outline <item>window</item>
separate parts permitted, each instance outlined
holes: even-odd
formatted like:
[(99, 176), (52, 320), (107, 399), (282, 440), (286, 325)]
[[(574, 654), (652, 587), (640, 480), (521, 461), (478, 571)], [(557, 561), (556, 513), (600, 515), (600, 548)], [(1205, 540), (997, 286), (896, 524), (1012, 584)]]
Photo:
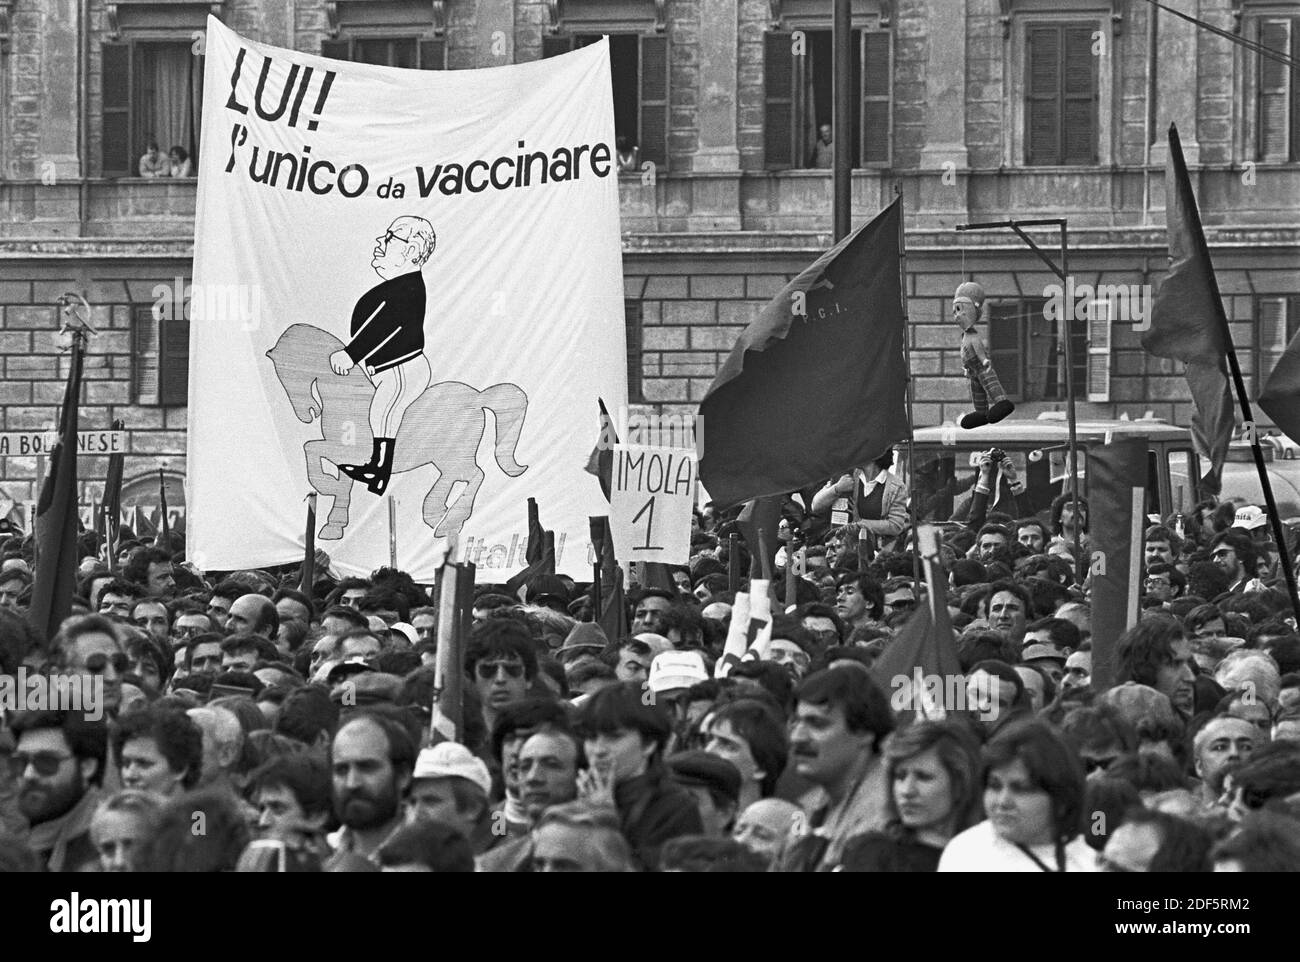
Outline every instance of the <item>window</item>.
[(636, 403), (644, 401), (642, 389), (642, 360), (643, 344), (642, 305), (639, 299), (624, 299), (627, 352), (628, 396), (629, 403)]
[(1032, 23), (1026, 25), (1025, 141), (1026, 163), (1030, 165), (1094, 164), (1098, 162), (1098, 110), (1099, 98), (1097, 60), (1092, 51), (1096, 26), (1091, 23)]
[[(988, 306), (988, 351), (1003, 387), (1013, 401), (1055, 401), (1068, 399), (1063, 345), (1059, 333), (1060, 322), (1046, 319), (1043, 300), (1023, 300), (994, 303)], [(1090, 359), (1087, 325), (1080, 321), (1070, 322), (1071, 330), (1076, 396), (1082, 400), (1086, 389), (1089, 399), (1094, 399), (1089, 377)], [(1100, 379), (1109, 380), (1109, 353), (1108, 349), (1103, 370), (1100, 361), (1093, 361)]]
[[(188, 399), (189, 320), (184, 316), (171, 319), (151, 305), (137, 307), (134, 312), (132, 331), (132, 391), (134, 404), (154, 406), (185, 406)], [(188, 302), (184, 310), (188, 315)]]
[(139, 177), (139, 163), (150, 142), (156, 142), (164, 155), (175, 145), (184, 149), (194, 164), (198, 161), (204, 56), (193, 53), (193, 41), (128, 41), (102, 44), (102, 172), (105, 177)]
[[(767, 169), (828, 168), (832, 166), (831, 149), (822, 132), (832, 124), (833, 82), (833, 57), (832, 32), (825, 29), (794, 32), (770, 31), (765, 38), (765, 148)], [(856, 166), (888, 166), (891, 158), (891, 32), (880, 30), (853, 30), (851, 43), (859, 55), (851, 63), (851, 88), (857, 92), (858, 108), (851, 118), (851, 152)]]
[(1256, 339), (1254, 386), (1254, 396), (1258, 397), (1286, 347), (1296, 335), (1300, 313), (1300, 295), (1271, 295), (1255, 297), (1254, 316), (1257, 334)]
[[(1265, 56), (1253, 55), (1256, 63), (1254, 80), (1257, 90), (1255, 113), (1256, 131), (1256, 158), (1265, 161), (1300, 161), (1300, 81), (1285, 64)], [(1258, 42), (1263, 46), (1295, 59), (1300, 57), (1300, 18), (1267, 18), (1259, 18), (1255, 23)]]
[[(641, 162), (650, 161), (662, 170), (667, 167), (668, 111), (668, 49), (666, 37), (658, 35), (610, 34), (609, 40), (615, 123), (616, 145), (620, 154), (630, 150), (634, 159), (626, 167), (620, 161), (620, 170), (638, 170)], [(586, 46), (602, 39), (597, 33), (543, 37), (543, 57), (550, 57)]]
[(383, 36), (353, 36), (345, 38), (322, 41), (321, 55), (329, 58), (376, 65), (412, 69), (440, 70), (446, 68), (446, 42), (441, 38), (423, 39), (416, 36), (395, 37)]
[(1200, 479), (1197, 469), (1198, 463), (1192, 460), (1195, 456), (1190, 449), (1169, 450), (1167, 456), (1172, 502), (1169, 508), (1180, 513), (1190, 512), (1198, 499), (1196, 493)]

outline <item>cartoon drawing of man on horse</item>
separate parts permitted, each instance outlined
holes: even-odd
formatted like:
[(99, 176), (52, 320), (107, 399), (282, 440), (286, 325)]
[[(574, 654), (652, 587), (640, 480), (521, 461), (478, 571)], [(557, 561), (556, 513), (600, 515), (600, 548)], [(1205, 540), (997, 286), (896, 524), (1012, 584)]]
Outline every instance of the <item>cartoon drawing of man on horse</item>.
[(345, 375), (358, 364), (376, 389), (368, 412), (373, 440), (372, 457), (364, 464), (340, 464), (339, 469), (353, 480), (363, 482), (372, 493), (383, 495), (391, 476), (397, 435), (407, 409), (429, 387), (432, 372), (423, 351), (426, 292), (421, 268), (433, 254), (437, 237), (431, 224), (423, 218), (411, 215), (396, 217), (384, 235), (377, 237), (371, 266), (384, 280), (361, 296), (353, 309), (348, 345), (330, 355), (330, 366), (337, 375)]

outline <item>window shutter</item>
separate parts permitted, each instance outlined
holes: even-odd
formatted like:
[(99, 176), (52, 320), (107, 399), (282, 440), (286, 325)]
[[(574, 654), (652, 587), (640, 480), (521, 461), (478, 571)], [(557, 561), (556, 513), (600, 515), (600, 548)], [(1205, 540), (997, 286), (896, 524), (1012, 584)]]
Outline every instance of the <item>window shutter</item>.
[(1060, 119), (1058, 94), (1060, 66), (1060, 30), (1056, 27), (1033, 27), (1028, 30), (1027, 44), (1026, 123), (1027, 164), (1056, 164), (1060, 153)]
[[(989, 355), (1001, 383), (1010, 398), (1017, 400), (1022, 399), (1023, 385), (1021, 371), (1022, 358), (1025, 351), (1022, 335), (1024, 326), (1021, 316), (1024, 312), (1024, 306), (1019, 302), (993, 304), (989, 309), (988, 338), (987, 344)], [(954, 340), (959, 349), (960, 338), (954, 329)]]
[(159, 338), (159, 404), (167, 406), (185, 406), (188, 400), (188, 373), (190, 321), (183, 317), (162, 320), (160, 325)]
[(346, 39), (342, 40), (323, 40), (321, 44), (321, 56), (333, 59), (347, 61), (351, 60), (350, 42)]
[(1064, 57), (1062, 105), (1062, 164), (1090, 164), (1097, 162), (1097, 104), (1098, 96), (1096, 72), (1097, 58), (1092, 55), (1092, 26), (1064, 28)]
[(664, 36), (644, 36), (640, 39), (639, 160), (652, 162), (661, 170), (667, 167), (669, 93), (668, 39)]
[(548, 58), (569, 52), (572, 48), (574, 38), (566, 36), (544, 36), (542, 40), (542, 54), (543, 58)]
[(765, 35), (765, 103), (764, 126), (765, 164), (767, 169), (788, 169), (796, 166), (794, 99), (796, 59), (793, 52), (792, 33), (774, 31)]
[(135, 404), (152, 405), (157, 403), (159, 388), (159, 353), (158, 332), (162, 321), (161, 312), (156, 314), (154, 306), (142, 306), (135, 309), (133, 318), (132, 337), (132, 357), (133, 389)]
[(101, 45), (102, 83), (102, 152), (101, 161), (102, 175), (106, 177), (136, 176), (137, 172), (130, 143), (132, 78), (131, 71), (131, 47), (129, 43), (105, 43)]
[(446, 41), (442, 38), (419, 40), (419, 69), (428, 70), (446, 70)]
[(1266, 381), (1287, 346), (1288, 338), (1288, 305), (1286, 297), (1262, 297), (1257, 302), (1257, 354), (1254, 378), (1256, 399), (1262, 392)]
[[(1108, 402), (1110, 398), (1110, 387), (1112, 356), (1112, 340), (1111, 336), (1113, 325), (1109, 300), (1093, 300), (1089, 305), (1088, 312), (1086, 342), (1086, 371), (1087, 401), (1092, 402)], [(1071, 322), (1061, 321), (1068, 327)]]
[[(1259, 111), (1260, 155), (1263, 160), (1286, 159), (1289, 139), (1288, 122), (1288, 70), (1286, 65), (1268, 57), (1259, 56)], [(1283, 54), (1289, 53), (1291, 42), (1291, 22), (1286, 20), (1266, 20), (1260, 23), (1260, 44)]]
[(627, 355), (628, 401), (634, 404), (643, 400), (642, 385), (642, 356), (643, 350), (642, 305), (640, 299), (624, 299)]
[(862, 100), (861, 139), (863, 164), (889, 164), (891, 157), (892, 128), (890, 115), (891, 97), (891, 33), (887, 31), (864, 31), (862, 35)]
[[(1290, 149), (1289, 160), (1293, 161), (1300, 160), (1300, 72), (1293, 71), (1289, 78), (1291, 100), (1289, 121), (1290, 135)], [(1293, 62), (1300, 58), (1300, 18), (1290, 21), (1290, 57)]]

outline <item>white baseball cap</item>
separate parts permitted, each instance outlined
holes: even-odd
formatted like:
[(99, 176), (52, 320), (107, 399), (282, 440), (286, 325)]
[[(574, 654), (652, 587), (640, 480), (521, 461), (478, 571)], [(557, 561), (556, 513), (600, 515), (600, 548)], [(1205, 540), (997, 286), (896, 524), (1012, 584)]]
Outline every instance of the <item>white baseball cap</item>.
[(485, 763), (474, 755), (462, 744), (446, 741), (420, 751), (412, 774), (413, 779), (457, 777), (466, 779), (481, 788), (486, 796), (491, 794), (491, 776)]
[(655, 656), (651, 664), (647, 683), (650, 690), (656, 693), (677, 689), (688, 688), (709, 678), (699, 652), (689, 651), (665, 651)]
[(1267, 520), (1265, 513), (1258, 507), (1253, 505), (1248, 505), (1238, 509), (1232, 527), (1248, 530), (1254, 530), (1264, 525)]

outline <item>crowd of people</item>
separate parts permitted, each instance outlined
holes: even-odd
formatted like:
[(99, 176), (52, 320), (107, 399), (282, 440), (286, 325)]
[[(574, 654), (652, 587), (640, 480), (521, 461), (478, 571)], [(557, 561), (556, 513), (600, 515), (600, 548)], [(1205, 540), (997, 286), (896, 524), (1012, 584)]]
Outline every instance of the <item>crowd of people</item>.
[(904, 498), (886, 459), (783, 504), (783, 547), (775, 561), (771, 642), (720, 672), (735, 593), (729, 552), (741, 550), (734, 513), (697, 512), (690, 564), (628, 586), (627, 631), (607, 638), (587, 585), (558, 574), (534, 575), (517, 596), (498, 583), (475, 586), (457, 741), (435, 734), (437, 619), (428, 590), (402, 571), (382, 567), (368, 578), (334, 577), (323, 554), (308, 592), (298, 566), (209, 574), (186, 562), (181, 543), (144, 543), (125, 530), (112, 559), (89, 531), (72, 616), (48, 639), (25, 620), (32, 589), (30, 538), (11, 537), (0, 546), (0, 671), (78, 677), (102, 684), (103, 712), (5, 707), (0, 739), (0, 871), (1300, 871), (1300, 635), (1261, 509), (1209, 501), (1146, 528), (1140, 622), (1116, 642), (1113, 686), (1093, 685), (1088, 578), (1076, 577), (1074, 540), (1088, 546), (1088, 505), (1062, 496), (1043, 517), (1016, 517), (989, 509), (989, 458), (965, 520), (942, 528), (941, 560), (959, 675), (945, 703), (900, 711), (895, 684), (874, 669), (910, 616), (932, 600), (914, 574)]

